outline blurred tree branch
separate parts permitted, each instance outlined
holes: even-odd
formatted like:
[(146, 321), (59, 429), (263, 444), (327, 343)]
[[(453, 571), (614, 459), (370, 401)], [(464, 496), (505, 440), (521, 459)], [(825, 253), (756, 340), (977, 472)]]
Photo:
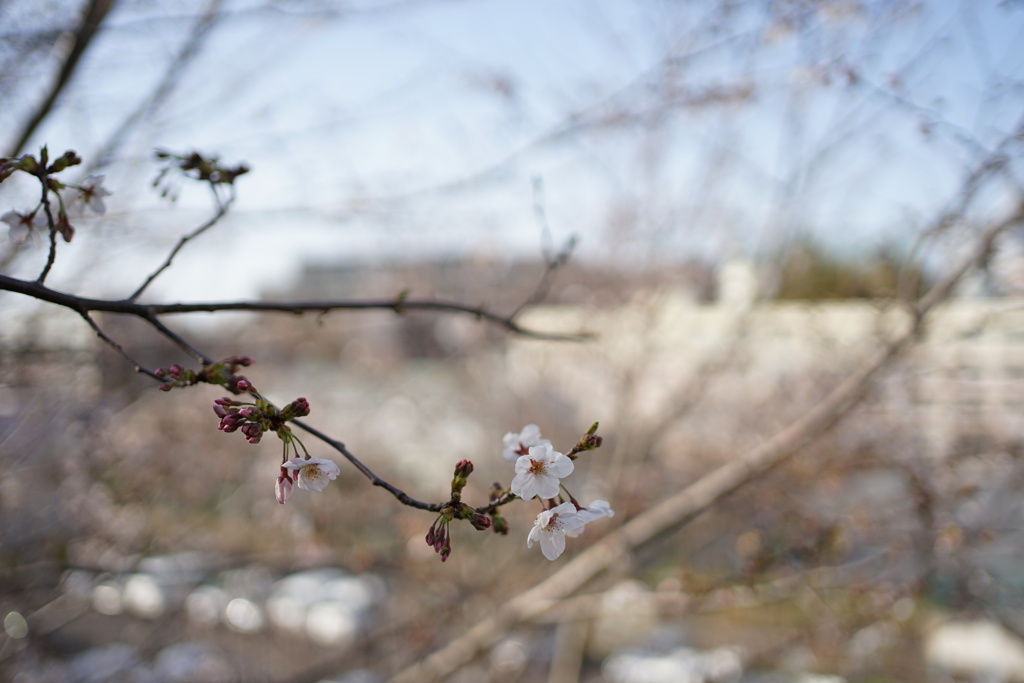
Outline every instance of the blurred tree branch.
[(53, 108), (61, 94), (70, 81), (82, 57), (92, 43), (103, 21), (117, 0), (89, 0), (84, 10), (80, 24), (75, 33), (73, 43), (63, 62), (59, 72), (46, 95), (26, 122), (16, 140), (6, 156), (16, 156), (28, 143), (34, 133)]

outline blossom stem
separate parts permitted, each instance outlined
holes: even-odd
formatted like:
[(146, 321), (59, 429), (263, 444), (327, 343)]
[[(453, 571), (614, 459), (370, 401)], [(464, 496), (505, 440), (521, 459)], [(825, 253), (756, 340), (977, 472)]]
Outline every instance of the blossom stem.
[(48, 196), (49, 192), (46, 175), (40, 177), (40, 181), (42, 186), (42, 192), (41, 203), (47, 218), (49, 241), (49, 248), (47, 260), (41, 272), (36, 281), (38, 284), (42, 285), (47, 277), (55, 262), (56, 252), (56, 242), (57, 226), (52, 214)]
[[(560, 483), (560, 487), (565, 493), (569, 500), (577, 509), (581, 509), (582, 507), (574, 497), (568, 490), (565, 485)], [(561, 496), (559, 499), (561, 500)]]
[[(302, 450), (304, 455), (308, 458), (310, 453), (303, 443), (294, 433), (289, 430), (291, 437), (291, 439), (295, 441)], [(296, 452), (298, 455), (298, 450), (296, 447)]]

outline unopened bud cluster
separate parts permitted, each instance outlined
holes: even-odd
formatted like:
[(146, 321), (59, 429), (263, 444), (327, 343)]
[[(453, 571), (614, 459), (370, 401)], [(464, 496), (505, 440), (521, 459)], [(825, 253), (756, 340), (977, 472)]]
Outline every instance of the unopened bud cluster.
[(157, 387), (164, 392), (172, 389), (193, 386), (200, 383), (212, 384), (224, 387), (235, 395), (253, 392), (254, 388), (252, 384), (246, 377), (236, 374), (240, 367), (247, 367), (253, 364), (254, 360), (247, 356), (233, 356), (205, 366), (198, 372), (185, 368), (178, 364), (174, 364), (167, 368), (159, 368), (153, 373), (157, 378), (165, 381)]
[(451, 554), (451, 535), (448, 527), (454, 516), (454, 509), (450, 506), (444, 506), (439, 515), (428, 531), (425, 538), (427, 545), (433, 547), (434, 551), (440, 555), (442, 562), (445, 562)]
[(220, 419), (218, 429), (225, 432), (241, 432), (250, 444), (259, 443), (264, 433), (275, 432), (283, 444), (283, 455), (279, 473), (275, 483), (275, 498), (281, 505), (291, 499), (295, 487), (312, 492), (320, 492), (340, 474), (340, 468), (331, 460), (312, 457), (287, 423), (310, 414), (310, 404), (306, 398), (299, 397), (280, 409), (257, 394), (248, 381), (243, 378), (237, 382), (238, 389), (254, 394), (255, 402), (243, 402), (226, 396), (214, 401), (213, 410)]
[(159, 188), (162, 196), (175, 200), (177, 196), (176, 186), (169, 174), (174, 171), (190, 178), (211, 184), (213, 186), (232, 186), (238, 177), (249, 172), (249, 167), (244, 164), (229, 166), (222, 164), (216, 156), (206, 156), (195, 151), (185, 154), (179, 154), (163, 150), (156, 150), (155, 157), (166, 163), (152, 182), (153, 188)]
[(264, 432), (275, 431), (287, 442), (293, 437), (285, 423), (291, 420), (308, 415), (310, 411), (309, 403), (304, 397), (296, 399), (280, 410), (268, 401), (258, 398), (255, 403), (245, 403), (226, 397), (215, 399), (213, 409), (216, 415), (221, 418), (218, 429), (225, 432), (241, 431), (245, 436), (247, 441), (254, 444), (259, 442)]
[(455, 466), (451, 487), (451, 498), (441, 509), (438, 516), (428, 531), (425, 538), (427, 545), (433, 547), (434, 551), (440, 555), (442, 562), (446, 561), (451, 553), (451, 533), (449, 526), (453, 519), (465, 519), (477, 530), (486, 530), (492, 527), (492, 516), (477, 510), (466, 504), (461, 502), (461, 495), (474, 469), (473, 463), (468, 460), (462, 460)]
[(105, 214), (104, 197), (112, 193), (103, 187), (104, 176), (89, 176), (77, 184), (61, 181), (54, 176), (70, 167), (82, 164), (82, 159), (72, 150), (68, 150), (51, 163), (47, 147), (43, 146), (38, 157), (28, 154), (14, 158), (0, 158), (0, 183), (18, 171), (34, 177), (41, 183), (43, 190), (40, 201), (29, 211), (9, 211), (0, 216), (0, 221), (8, 224), (10, 240), (17, 244), (29, 241), (38, 247), (40, 231), (50, 235), (51, 252), (55, 247), (55, 236), (59, 233), (65, 242), (70, 242), (75, 232), (68, 215), (85, 207), (99, 215)]
[(158, 368), (154, 374), (158, 378), (166, 381), (158, 386), (159, 390), (164, 391), (169, 391), (175, 388), (194, 385), (197, 381), (195, 372), (187, 369), (178, 364), (174, 364), (167, 368)]

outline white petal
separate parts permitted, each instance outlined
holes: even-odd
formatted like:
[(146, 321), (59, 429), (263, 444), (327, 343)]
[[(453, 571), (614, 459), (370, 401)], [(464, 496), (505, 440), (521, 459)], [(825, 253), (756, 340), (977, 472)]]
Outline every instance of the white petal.
[(550, 512), (554, 515), (558, 515), (559, 518), (564, 524), (566, 520), (571, 520), (578, 514), (575, 505), (571, 502), (565, 502), (551, 509)]
[(282, 464), (282, 466), (288, 469), (293, 470), (300, 470), (308, 465), (308, 461), (299, 457), (295, 457)]
[(532, 478), (532, 488), (540, 498), (555, 498), (558, 494), (560, 489), (559, 478), (543, 474), (539, 475), (524, 475)]
[(554, 452), (549, 442), (537, 445), (529, 446), (529, 457), (533, 460), (539, 462), (550, 462), (554, 457)]
[(579, 511), (579, 513), (587, 522), (606, 517), (614, 517), (615, 511), (611, 509), (609, 503), (603, 500), (594, 500), (591, 504)]
[(574, 464), (572, 460), (563, 454), (555, 452), (555, 456), (551, 462), (545, 468), (547, 473), (560, 478), (564, 478), (574, 471)]
[(533, 544), (535, 540), (540, 540), (541, 528), (540, 526), (535, 524), (535, 525), (530, 531), (528, 535), (527, 544), (528, 548), (532, 548)]
[(515, 462), (515, 471), (520, 474), (527, 473), (531, 470), (533, 463), (531, 456), (527, 455), (521, 455), (523, 456), (518, 456)]
[(537, 494), (534, 484), (536, 477), (528, 473), (520, 473), (515, 476), (512, 481), (510, 487), (511, 492), (524, 500), (530, 500)]
[(564, 534), (558, 531), (552, 532), (542, 532), (540, 542), (543, 555), (549, 560), (555, 560), (563, 553), (565, 546)]

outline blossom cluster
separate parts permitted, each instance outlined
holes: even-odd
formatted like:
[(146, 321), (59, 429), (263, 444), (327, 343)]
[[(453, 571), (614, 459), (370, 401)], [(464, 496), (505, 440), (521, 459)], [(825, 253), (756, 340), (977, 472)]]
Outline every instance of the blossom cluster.
[(245, 376), (236, 374), (240, 367), (247, 367), (256, 362), (249, 356), (232, 356), (223, 360), (206, 365), (198, 371), (187, 369), (179, 364), (174, 364), (166, 368), (158, 368), (153, 374), (158, 379), (165, 381), (157, 387), (162, 391), (169, 391), (175, 388), (181, 388), (193, 386), (199, 383), (214, 384), (225, 388), (235, 394), (249, 393), (253, 391), (253, 386)]
[(449, 529), (450, 523), (456, 519), (466, 519), (476, 529), (481, 531), (493, 527), (497, 533), (503, 533), (500, 526), (501, 516), (495, 509), (490, 516), (474, 509), (461, 501), (462, 491), (474, 469), (473, 462), (464, 459), (458, 462), (454, 471), (451, 487), (451, 499), (442, 506), (437, 517), (425, 536), (426, 543), (438, 553), (442, 562), (446, 562), (451, 553), (451, 533)]
[(257, 396), (255, 403), (246, 403), (227, 397), (215, 399), (213, 409), (216, 415), (221, 418), (218, 429), (225, 432), (241, 431), (249, 443), (258, 443), (264, 433), (269, 431), (278, 432), (280, 436), (285, 433), (290, 434), (290, 430), (286, 427), (285, 423), (296, 418), (308, 415), (310, 411), (309, 403), (304, 397), (296, 399), (280, 410), (270, 403)]
[[(300, 397), (279, 409), (257, 393), (248, 380), (233, 375), (234, 367), (230, 367), (225, 371), (237, 381), (233, 383), (238, 392), (249, 391), (254, 397), (254, 402), (243, 402), (226, 396), (215, 400), (213, 410), (220, 419), (218, 429), (227, 433), (240, 431), (251, 444), (259, 443), (264, 433), (273, 431), (283, 443), (283, 455), (279, 473), (275, 485), (275, 498), (282, 505), (292, 498), (295, 486), (305, 491), (320, 492), (341, 473), (339, 466), (331, 460), (313, 457), (286, 423), (295, 419), (307, 416), (310, 412), (310, 404), (306, 398)], [(294, 457), (289, 458), (289, 453), (294, 453)]]
[(66, 242), (70, 242), (75, 232), (69, 216), (82, 216), (87, 209), (101, 216), (107, 211), (103, 197), (113, 194), (103, 186), (104, 175), (90, 175), (77, 184), (59, 181), (52, 176), (82, 162), (76, 152), (69, 150), (51, 162), (47, 148), (43, 147), (38, 158), (30, 153), (16, 158), (0, 158), (0, 182), (18, 171), (37, 177), (43, 185), (44, 191), (38, 205), (27, 211), (8, 211), (0, 216), (0, 222), (7, 223), (10, 240), (17, 245), (28, 241), (37, 247), (41, 244), (40, 233), (50, 232), (51, 240), (58, 232)]
[[(596, 422), (567, 455), (554, 450), (550, 441), (541, 437), (539, 428), (534, 424), (527, 425), (518, 433), (508, 433), (503, 438), (503, 458), (515, 462), (515, 475), (510, 487), (511, 492), (525, 500), (540, 498), (544, 508), (537, 517), (527, 539), (528, 548), (538, 541), (543, 555), (550, 560), (556, 560), (565, 550), (565, 536), (575, 537), (582, 533), (584, 527), (591, 522), (615, 514), (606, 500), (595, 500), (587, 506), (580, 505), (560, 481), (575, 471), (574, 459), (579, 453), (597, 448), (601, 445), (601, 437), (596, 436)], [(569, 499), (563, 500), (562, 491)]]

